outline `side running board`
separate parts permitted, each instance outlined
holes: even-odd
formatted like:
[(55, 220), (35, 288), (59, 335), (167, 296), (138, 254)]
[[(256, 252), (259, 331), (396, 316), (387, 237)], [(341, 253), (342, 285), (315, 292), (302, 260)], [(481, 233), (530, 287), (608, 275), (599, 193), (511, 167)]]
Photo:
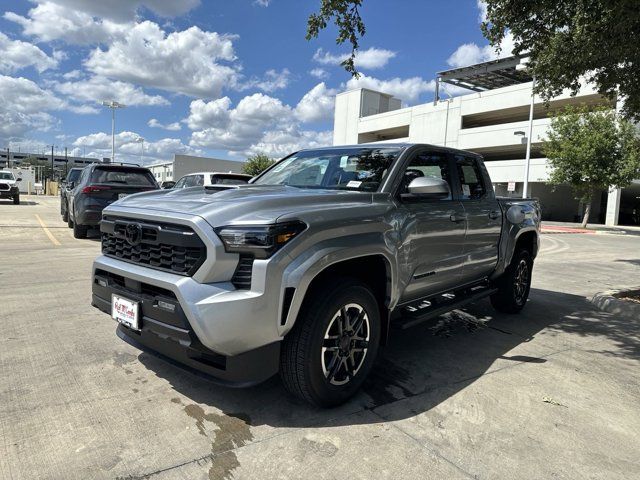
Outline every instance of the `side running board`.
[(429, 297), (415, 301), (401, 307), (401, 317), (391, 323), (392, 327), (403, 330), (410, 328), (448, 312), (468, 304), (473, 303), (489, 296), (498, 290), (490, 286), (485, 283), (480, 285), (465, 288)]

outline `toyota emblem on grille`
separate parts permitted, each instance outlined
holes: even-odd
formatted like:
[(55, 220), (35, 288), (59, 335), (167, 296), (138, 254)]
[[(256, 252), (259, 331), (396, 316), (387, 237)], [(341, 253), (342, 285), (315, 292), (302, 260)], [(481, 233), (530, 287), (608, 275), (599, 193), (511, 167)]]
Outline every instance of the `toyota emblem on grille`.
[(137, 223), (128, 223), (125, 228), (125, 238), (130, 245), (133, 246), (140, 244), (142, 237), (142, 226)]

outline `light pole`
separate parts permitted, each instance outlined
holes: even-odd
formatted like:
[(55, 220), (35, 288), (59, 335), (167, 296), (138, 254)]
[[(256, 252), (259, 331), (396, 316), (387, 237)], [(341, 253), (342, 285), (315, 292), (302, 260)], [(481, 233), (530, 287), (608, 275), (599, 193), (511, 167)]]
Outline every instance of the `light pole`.
[(108, 101), (102, 101), (102, 105), (106, 107), (111, 109), (112, 113), (112, 150), (111, 161), (114, 162), (115, 160), (115, 110), (119, 108), (124, 108), (127, 106), (113, 100)]
[[(531, 98), (529, 116), (529, 120), (527, 141), (525, 163), (525, 171), (523, 193), (523, 198), (527, 198), (528, 194), (529, 186), (530, 158), (531, 152), (532, 135), (533, 121), (534, 108), (535, 92), (536, 78), (534, 74), (532, 78), (532, 83)], [(515, 66), (517, 71), (524, 71), (528, 70), (528, 64), (529, 58), (528, 57), (521, 59), (521, 63)]]
[(144, 155), (144, 138), (140, 136), (138, 136), (138, 137), (136, 140), (137, 143), (141, 143), (141, 151), (140, 160), (141, 166), (143, 165), (144, 161), (143, 159)]

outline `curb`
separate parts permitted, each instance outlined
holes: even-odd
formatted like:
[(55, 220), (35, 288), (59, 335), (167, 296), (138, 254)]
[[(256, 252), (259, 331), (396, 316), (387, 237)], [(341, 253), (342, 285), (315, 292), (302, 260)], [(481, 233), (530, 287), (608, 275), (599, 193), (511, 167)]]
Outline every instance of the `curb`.
[(591, 230), (573, 229), (563, 230), (557, 229), (550, 227), (544, 227), (540, 230), (542, 234), (585, 234), (608, 235), (625, 235), (628, 233), (624, 231), (612, 230)]
[(628, 288), (630, 289), (618, 290), (611, 290), (595, 294), (590, 301), (601, 310), (627, 318), (635, 320), (640, 320), (640, 303), (636, 303), (629, 301), (622, 300), (613, 296), (623, 291), (638, 289), (636, 288)]

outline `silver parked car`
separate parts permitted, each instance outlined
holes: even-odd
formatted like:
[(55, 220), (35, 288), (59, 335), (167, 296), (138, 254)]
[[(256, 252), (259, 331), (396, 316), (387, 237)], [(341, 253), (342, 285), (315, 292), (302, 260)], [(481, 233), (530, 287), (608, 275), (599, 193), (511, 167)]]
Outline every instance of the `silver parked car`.
[(205, 187), (141, 194), (119, 200), (104, 210), (101, 224), (103, 253), (93, 264), (93, 304), (119, 322), (117, 332), (122, 339), (229, 383), (249, 386), (279, 372), (286, 388), (293, 394), (318, 406), (332, 406), (350, 399), (373, 368), (378, 348), (387, 341), (391, 325), (405, 328), (487, 296), (499, 312), (518, 313), (526, 304), (539, 242), (540, 211), (536, 200), (497, 200), (481, 156), (469, 152), (420, 144), (372, 144), (307, 150), (287, 156), (246, 185), (228, 185), (225, 189)]

